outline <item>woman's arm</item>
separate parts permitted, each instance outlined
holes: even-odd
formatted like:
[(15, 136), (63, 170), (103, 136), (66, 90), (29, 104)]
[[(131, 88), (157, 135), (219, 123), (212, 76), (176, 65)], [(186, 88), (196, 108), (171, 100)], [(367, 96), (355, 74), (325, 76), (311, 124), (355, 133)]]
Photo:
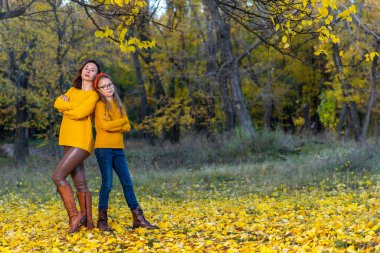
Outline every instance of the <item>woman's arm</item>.
[(55, 100), (54, 105), (54, 109), (55, 107), (58, 111), (63, 112), (67, 110), (70, 110), (75, 108), (79, 105), (77, 103), (73, 103), (65, 100), (63, 97), (64, 96), (68, 98), (69, 98), (72, 90), (72, 88), (70, 88), (65, 94), (60, 96)]
[(93, 113), (95, 109), (95, 106), (99, 98), (98, 94), (95, 92), (92, 94), (85, 100), (75, 108), (74, 109), (63, 111), (64, 115), (71, 119), (76, 120), (78, 120), (86, 117)]

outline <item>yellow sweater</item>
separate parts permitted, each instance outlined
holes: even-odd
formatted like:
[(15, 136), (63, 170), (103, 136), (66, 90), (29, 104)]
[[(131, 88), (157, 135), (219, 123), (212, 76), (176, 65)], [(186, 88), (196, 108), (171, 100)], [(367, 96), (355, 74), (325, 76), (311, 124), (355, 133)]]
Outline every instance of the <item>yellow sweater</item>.
[(64, 101), (60, 96), (55, 100), (54, 107), (63, 113), (62, 123), (61, 124), (59, 138), (59, 145), (64, 146), (78, 147), (91, 153), (93, 148), (93, 140), (92, 125), (91, 114), (95, 111), (95, 106), (99, 98), (97, 92), (93, 90), (85, 91), (72, 87), (67, 92), (65, 95), (69, 98), (69, 102)]
[(95, 114), (95, 121), (96, 133), (95, 148), (111, 148), (124, 149), (123, 132), (127, 132), (131, 130), (129, 119), (125, 113), (121, 116), (119, 111), (114, 101), (110, 101), (110, 110), (109, 114), (106, 110), (106, 105), (102, 101), (98, 101), (96, 105)]

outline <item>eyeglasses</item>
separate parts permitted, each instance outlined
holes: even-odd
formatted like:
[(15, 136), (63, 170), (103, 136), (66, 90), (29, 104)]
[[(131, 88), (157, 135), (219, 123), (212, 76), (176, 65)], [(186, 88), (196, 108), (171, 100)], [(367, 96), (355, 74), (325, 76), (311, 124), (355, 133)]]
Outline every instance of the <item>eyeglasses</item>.
[(98, 88), (103, 90), (110, 89), (112, 86), (113, 88), (113, 83), (110, 83), (105, 85), (101, 87)]

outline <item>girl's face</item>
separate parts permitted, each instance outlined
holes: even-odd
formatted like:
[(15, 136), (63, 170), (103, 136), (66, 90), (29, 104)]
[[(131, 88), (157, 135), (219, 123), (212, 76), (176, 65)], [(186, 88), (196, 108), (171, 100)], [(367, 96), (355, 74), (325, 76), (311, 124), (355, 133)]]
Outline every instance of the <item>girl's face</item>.
[(108, 98), (112, 98), (115, 91), (114, 86), (112, 82), (109, 78), (101, 78), (98, 83), (97, 85), (98, 89), (99, 92), (108, 99)]
[(86, 81), (90, 81), (90, 82), (94, 81), (95, 78), (98, 73), (98, 69), (95, 63), (91, 62), (89, 62), (84, 66), (82, 70), (81, 75), (82, 80)]

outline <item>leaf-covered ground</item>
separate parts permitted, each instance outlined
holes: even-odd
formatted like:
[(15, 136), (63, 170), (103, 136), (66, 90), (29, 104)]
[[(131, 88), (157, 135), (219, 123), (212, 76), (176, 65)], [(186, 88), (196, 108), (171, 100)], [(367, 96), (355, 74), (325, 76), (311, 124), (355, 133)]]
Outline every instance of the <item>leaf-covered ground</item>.
[[(169, 198), (155, 198), (147, 196), (140, 196), (140, 202), (149, 221), (160, 225), (160, 230), (131, 229), (131, 215), (121, 194), (113, 193), (109, 213), (112, 232), (102, 232), (97, 229), (87, 230), (83, 228), (77, 233), (67, 235), (67, 215), (58, 196), (49, 201), (33, 202), (30, 198), (14, 193), (0, 196), (0, 252), (360, 252), (380, 252), (380, 207), (378, 178), (362, 180), (353, 188), (340, 183), (328, 187), (322, 183), (320, 186), (295, 190), (285, 188), (274, 190), (270, 195), (264, 196), (250, 194), (228, 198), (219, 194), (217, 190), (206, 193), (202, 191), (187, 192), (187, 196), (194, 196), (180, 201)], [(93, 202), (95, 221), (96, 213), (97, 196)]]

